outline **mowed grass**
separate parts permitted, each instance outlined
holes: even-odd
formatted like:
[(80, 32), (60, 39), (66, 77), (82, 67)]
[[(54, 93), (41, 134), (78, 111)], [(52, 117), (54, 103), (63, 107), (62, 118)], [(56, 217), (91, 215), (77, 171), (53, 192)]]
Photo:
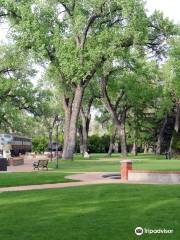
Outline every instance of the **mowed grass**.
[(57, 172), (28, 172), (26, 173), (0, 173), (0, 187), (18, 186), (27, 185), (43, 184), (50, 183), (60, 183), (69, 182), (72, 180), (66, 179), (65, 180), (65, 175), (68, 175), (66, 174), (65, 174)]
[[(73, 161), (65, 160), (59, 160), (59, 171), (64, 172), (93, 172), (97, 171), (102, 172), (118, 172), (120, 169), (120, 161), (124, 159), (124, 157), (119, 154), (115, 154), (110, 157), (109, 157), (105, 154), (92, 154), (90, 159), (83, 159), (81, 155), (76, 155)], [(131, 155), (128, 156), (127, 159), (131, 159), (133, 162), (133, 169), (140, 170), (169, 170), (180, 171), (180, 160), (170, 159), (172, 160), (167, 160), (166, 161), (165, 156), (147, 155), (139, 154), (139, 155), (135, 157)], [(56, 164), (50, 163), (50, 167), (52, 167)]]
[[(92, 154), (91, 159), (87, 160), (88, 159), (83, 159), (81, 155), (76, 155), (74, 160), (72, 161), (59, 160), (59, 169), (55, 169), (56, 162), (50, 162), (49, 166), (50, 168), (55, 167), (51, 170), (47, 171), (38, 171), (30, 173), (0, 173), (0, 187), (27, 185), (54, 183), (69, 182), (70, 180), (63, 178), (67, 175), (78, 172), (120, 172), (120, 161), (125, 158), (119, 154), (115, 154), (111, 157), (109, 157), (105, 154)], [(136, 157), (130, 155), (127, 157), (133, 161), (133, 169), (142, 170), (164, 170), (162, 171), (169, 170), (180, 171), (180, 160), (165, 160), (165, 156), (145, 155), (140, 154)]]
[[(121, 185), (106, 185), (86, 186), (75, 188), (20, 192), (0, 193), (0, 220), (1, 224), (0, 231), (0, 235), (1, 239), (12, 240), (50, 240), (116, 240), (153, 239), (157, 240), (161, 239), (176, 240), (180, 239), (180, 230), (179, 226), (180, 218), (180, 209), (179, 205), (180, 199), (180, 185), (167, 186), (163, 185)], [(174, 233), (170, 235), (161, 234), (151, 235), (144, 235), (138, 238), (134, 233), (134, 229), (138, 226), (151, 229), (173, 229)]]

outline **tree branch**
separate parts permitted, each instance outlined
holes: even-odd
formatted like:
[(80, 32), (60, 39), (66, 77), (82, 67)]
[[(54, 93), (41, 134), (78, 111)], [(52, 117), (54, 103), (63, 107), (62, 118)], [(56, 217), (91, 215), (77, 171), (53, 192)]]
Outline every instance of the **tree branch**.
[(125, 93), (125, 92), (126, 91), (122, 90), (115, 104), (115, 110), (117, 110), (119, 104), (123, 97)]
[[(66, 5), (64, 1), (58, 1), (64, 8), (70, 17), (74, 16), (73, 15), (71, 12), (70, 8)], [(76, 6), (74, 4), (73, 2), (73, 6)]]
[(108, 78), (110, 74), (110, 73), (105, 76), (102, 76), (100, 80), (101, 91), (102, 91), (104, 102), (106, 107), (108, 111), (111, 115), (114, 121), (118, 124), (120, 124), (117, 113), (116, 112), (114, 108), (112, 103), (111, 102), (110, 98), (108, 94), (107, 89), (106, 87)]
[(97, 62), (94, 66), (84, 77), (81, 82), (81, 86), (85, 87), (87, 86), (89, 82), (92, 78), (96, 72), (98, 68), (100, 68), (102, 65), (106, 60), (105, 58), (102, 58), (101, 61)]
[(83, 38), (81, 44), (81, 49), (84, 49), (84, 47), (87, 37), (88, 32), (90, 28), (97, 18), (101, 16), (99, 15), (92, 15), (89, 19), (87, 24), (84, 30), (83, 34)]
[(10, 9), (2, 9), (6, 12), (1, 12), (0, 15), (0, 17), (9, 17), (7, 16), (17, 18), (19, 19), (22, 19), (22, 17), (17, 14), (14, 10)]
[(92, 106), (94, 100), (94, 96), (92, 97), (91, 97), (88, 103), (87, 110), (87, 115), (89, 115), (91, 110), (91, 106)]
[(100, 13), (94, 13), (94, 14), (90, 16), (89, 20), (87, 21), (87, 25), (85, 27), (83, 34), (83, 38), (81, 44), (81, 49), (84, 49), (84, 47), (87, 37), (87, 35), (91, 26), (92, 26), (96, 19), (102, 16), (103, 16), (103, 6), (105, 5), (106, 1), (105, 1), (101, 4), (100, 9)]
[(18, 69), (14, 69), (16, 68), (12, 69), (14, 68), (9, 68), (5, 69), (2, 69), (0, 70), (0, 74), (5, 74), (11, 72), (15, 72), (16, 70), (20, 70)]

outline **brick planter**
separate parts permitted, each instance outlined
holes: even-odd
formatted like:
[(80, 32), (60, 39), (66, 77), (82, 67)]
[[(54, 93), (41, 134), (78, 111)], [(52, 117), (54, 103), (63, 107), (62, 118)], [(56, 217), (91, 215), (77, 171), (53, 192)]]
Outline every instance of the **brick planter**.
[(10, 158), (8, 161), (8, 165), (11, 166), (15, 166), (24, 165), (24, 159), (21, 157), (16, 157), (14, 158)]
[(131, 171), (132, 169), (132, 161), (128, 160), (122, 160), (124, 161), (120, 161), (121, 165), (121, 169), (120, 173), (121, 177), (121, 180), (123, 180), (127, 181), (128, 179), (128, 171)]

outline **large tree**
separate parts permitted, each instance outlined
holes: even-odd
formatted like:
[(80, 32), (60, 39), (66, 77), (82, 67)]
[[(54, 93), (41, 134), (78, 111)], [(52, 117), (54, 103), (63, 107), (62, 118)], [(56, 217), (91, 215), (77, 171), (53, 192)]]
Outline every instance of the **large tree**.
[(121, 61), (121, 65), (115, 66), (109, 71), (100, 78), (101, 89), (103, 96), (103, 101), (106, 107), (112, 118), (112, 121), (118, 130), (121, 146), (121, 152), (126, 155), (127, 154), (126, 135), (125, 126), (129, 111), (131, 110), (131, 116), (133, 115), (134, 140), (136, 140), (135, 132), (136, 128), (138, 115), (142, 114), (143, 112), (147, 111), (147, 108), (154, 104), (155, 100), (157, 97), (157, 79), (156, 81), (157, 66), (153, 63), (146, 63), (146, 59), (131, 58), (127, 64)]
[(144, 8), (142, 1), (130, 0), (129, 1), (117, 0), (110, 1), (106, 0), (82, 0), (78, 1), (72, 0), (65, 1), (61, 0), (40, 1), (35, 0), (25, 1), (2, 0), (1, 16), (7, 16), (11, 21), (14, 30), (14, 37), (21, 47), (26, 50), (42, 61), (47, 61), (49, 69), (55, 75), (56, 83), (62, 88), (63, 105), (65, 113), (64, 138), (64, 146), (63, 157), (70, 160), (73, 156), (75, 145), (76, 127), (84, 91), (87, 86), (96, 73), (104, 64), (107, 60), (113, 62), (116, 56), (126, 49), (138, 42), (143, 42), (147, 29), (148, 23)]
[(165, 64), (163, 69), (164, 73), (163, 75), (165, 79), (164, 89), (166, 93), (170, 95), (172, 103), (172, 107), (174, 114), (174, 135), (172, 131), (171, 137), (172, 136), (171, 142), (169, 150), (172, 152), (173, 142), (175, 139), (175, 135), (178, 140), (180, 136), (180, 58), (179, 60), (180, 52), (180, 40), (179, 36), (176, 36), (171, 42), (171, 44), (169, 52), (170, 53), (168, 62)]
[(29, 121), (32, 116), (42, 116), (46, 112), (48, 108), (48, 104), (49, 94), (47, 90), (43, 90), (38, 87), (33, 86), (32, 82), (32, 78), (35, 77), (35, 72), (32, 68), (31, 63), (27, 59), (25, 55), (13, 44), (9, 44), (9, 46), (5, 45), (0, 45), (0, 128), (7, 131), (16, 132), (28, 132), (23, 128), (27, 128), (27, 124), (25, 127), (24, 123)]

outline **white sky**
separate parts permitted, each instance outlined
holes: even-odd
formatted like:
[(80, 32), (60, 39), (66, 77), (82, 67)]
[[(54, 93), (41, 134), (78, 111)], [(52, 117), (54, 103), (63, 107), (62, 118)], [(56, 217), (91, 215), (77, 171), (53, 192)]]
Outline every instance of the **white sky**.
[(154, 11), (156, 9), (161, 10), (164, 14), (164, 15), (168, 17), (176, 23), (180, 23), (180, 0), (146, 0), (147, 4), (146, 6), (150, 13)]

